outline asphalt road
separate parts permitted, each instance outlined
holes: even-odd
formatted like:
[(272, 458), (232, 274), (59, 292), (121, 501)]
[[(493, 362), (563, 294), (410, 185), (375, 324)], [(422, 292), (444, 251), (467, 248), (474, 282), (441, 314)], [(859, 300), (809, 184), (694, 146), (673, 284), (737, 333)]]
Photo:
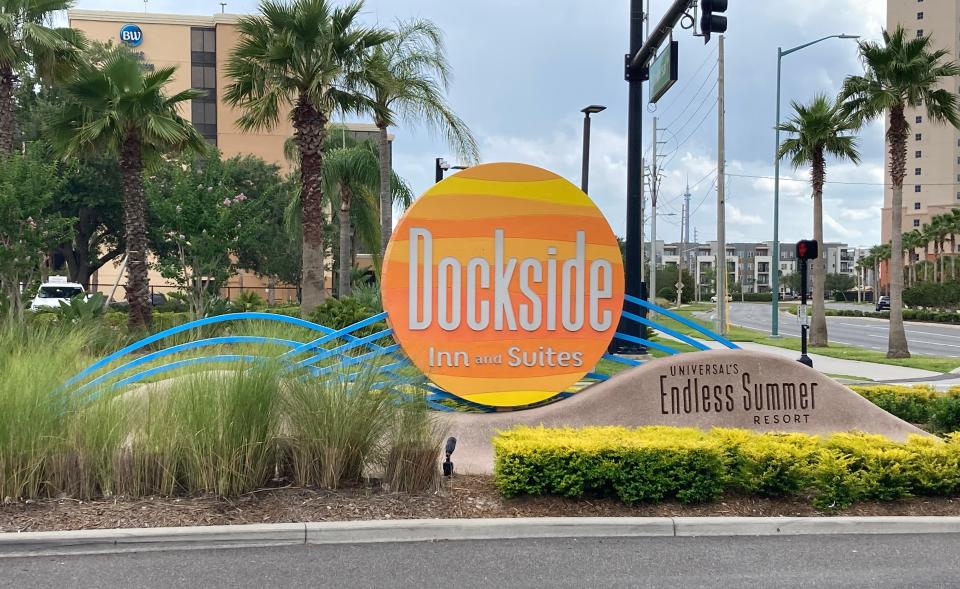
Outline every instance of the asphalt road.
[(493, 587), (661, 587), (675, 589), (742, 587), (955, 587), (960, 579), (960, 535), (914, 535), (588, 539), (555, 539), (271, 547), (0, 559), (0, 586), (20, 589), (70, 587), (195, 587), (214, 588), (273, 587), (435, 587), (452, 588)]
[[(827, 316), (828, 341), (876, 350), (887, 351), (888, 325), (887, 320), (853, 317), (831, 317)], [(905, 328), (910, 350), (913, 354), (953, 357), (960, 357), (960, 327), (956, 326), (907, 322)], [(731, 302), (730, 307), (730, 324), (759, 330), (769, 333), (772, 318), (769, 304)], [(780, 313), (779, 329), (780, 335), (799, 338), (800, 332), (799, 322), (795, 315)], [(699, 313), (702, 318), (712, 317), (712, 313)]]

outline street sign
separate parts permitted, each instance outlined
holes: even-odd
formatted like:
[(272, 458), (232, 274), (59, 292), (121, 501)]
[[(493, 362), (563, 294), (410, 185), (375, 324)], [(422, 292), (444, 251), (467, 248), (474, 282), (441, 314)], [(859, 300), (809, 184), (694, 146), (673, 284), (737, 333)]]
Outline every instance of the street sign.
[(802, 304), (798, 306), (798, 319), (800, 324), (804, 326), (808, 325), (808, 309), (806, 304)]
[(672, 40), (663, 51), (655, 57), (649, 68), (650, 89), (651, 97), (650, 102), (655, 103), (675, 84), (678, 79), (678, 42)]

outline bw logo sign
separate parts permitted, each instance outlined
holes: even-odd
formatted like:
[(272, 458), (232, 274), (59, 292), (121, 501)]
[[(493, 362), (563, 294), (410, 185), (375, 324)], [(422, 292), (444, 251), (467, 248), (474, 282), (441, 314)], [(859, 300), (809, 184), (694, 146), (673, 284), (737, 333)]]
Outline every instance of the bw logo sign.
[(142, 43), (143, 37), (143, 33), (140, 27), (134, 24), (125, 24), (120, 30), (120, 39), (122, 43), (132, 47), (137, 47)]

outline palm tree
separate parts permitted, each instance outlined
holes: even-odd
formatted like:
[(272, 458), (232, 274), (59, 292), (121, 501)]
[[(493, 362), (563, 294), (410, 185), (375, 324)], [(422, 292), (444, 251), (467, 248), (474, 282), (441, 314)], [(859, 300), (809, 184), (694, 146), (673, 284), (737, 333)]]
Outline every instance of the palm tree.
[[(957, 98), (953, 91), (942, 87), (960, 73), (960, 65), (949, 60), (950, 52), (945, 49), (934, 49), (929, 36), (913, 37), (898, 25), (893, 32), (883, 31), (883, 43), (858, 42), (859, 50), (866, 70), (864, 75), (850, 76), (845, 80), (840, 97), (845, 103), (845, 109), (862, 123), (888, 114), (886, 138), (889, 145), (892, 192), (891, 209), (891, 243), (893, 251), (899, 251), (902, 242), (903, 192), (909, 124), (905, 115), (905, 108), (924, 108), (928, 120), (960, 127)], [(890, 297), (891, 305), (887, 356), (891, 358), (904, 358), (910, 355), (903, 324), (903, 272), (900, 264), (892, 264), (890, 270)]]
[(146, 204), (143, 187), (143, 170), (149, 161), (165, 153), (183, 150), (204, 153), (208, 146), (197, 130), (179, 114), (180, 107), (186, 102), (201, 95), (198, 91), (186, 90), (168, 97), (164, 90), (176, 72), (176, 67), (160, 68), (152, 72), (145, 72), (138, 59), (128, 51), (115, 51), (100, 65), (84, 64), (63, 86), (67, 104), (47, 121), (47, 135), (55, 150), (64, 157), (106, 152), (118, 154), (122, 180), (123, 213), (128, 277), (126, 290), (129, 307), (128, 327), (133, 330), (149, 327), (151, 320), (147, 259)]
[[(839, 159), (847, 159), (856, 164), (860, 161), (855, 138), (851, 133), (856, 127), (855, 121), (842, 111), (840, 106), (821, 94), (817, 94), (809, 105), (792, 102), (794, 114), (789, 120), (779, 125), (779, 130), (793, 135), (782, 142), (778, 149), (778, 157), (790, 156), (791, 163), (796, 168), (809, 165), (811, 170), (812, 195), (814, 203), (814, 238), (818, 243), (823, 244), (823, 221), (822, 200), (826, 169), (826, 155)], [(825, 261), (822, 257), (813, 262), (813, 315), (811, 327), (810, 342), (812, 346), (827, 346), (828, 341), (824, 298), (825, 272)]]
[(260, 5), (260, 15), (243, 17), (238, 22), (239, 41), (225, 68), (232, 81), (226, 88), (224, 96), (228, 103), (240, 107), (243, 112), (237, 122), (241, 128), (249, 130), (273, 129), (288, 109), (299, 154), (303, 233), (301, 305), (306, 315), (326, 299), (323, 237), (325, 218), (322, 197), (325, 139), (330, 118), (335, 112), (362, 112), (373, 107), (359, 90), (362, 57), (371, 49), (390, 40), (393, 35), (386, 30), (359, 26), (355, 21), (363, 6), (362, 0), (335, 8), (326, 0), (263, 0)]
[[(338, 212), (339, 253), (338, 258), (338, 297), (350, 296), (352, 287), (351, 280), (356, 251), (355, 234), (359, 232), (365, 239), (365, 247), (372, 252), (379, 252), (381, 226), (376, 222), (370, 223), (370, 212), (374, 212), (372, 219), (378, 219), (376, 213), (379, 203), (380, 176), (382, 169), (375, 146), (369, 142), (364, 142), (356, 146), (336, 148), (327, 153), (325, 166), (324, 183), (325, 194), (330, 196), (331, 207)], [(390, 197), (391, 206), (396, 199), (408, 206), (413, 197), (407, 184), (394, 175), (387, 183), (391, 186)], [(358, 214), (364, 217), (365, 223), (358, 226), (354, 222)], [(354, 197), (359, 199), (360, 207), (354, 207)]]
[(74, 3), (70, 0), (0, 0), (0, 154), (9, 154), (13, 148), (14, 126), (14, 91), (17, 80), (17, 71), (31, 65), (44, 78), (62, 78), (79, 62), (78, 55), (85, 43), (81, 33), (73, 29), (46, 26), (52, 13), (68, 10)]
[[(324, 179), (324, 206), (338, 212), (337, 246), (334, 265), (338, 273), (337, 296), (349, 296), (352, 286), (350, 282), (350, 269), (356, 265), (357, 245), (374, 254), (375, 266), (379, 266), (380, 231), (379, 202), (380, 168), (377, 147), (370, 141), (361, 141), (345, 135), (338, 135), (336, 127), (331, 127), (327, 137)], [(408, 183), (391, 171), (391, 185), (392, 203), (405, 209), (413, 202), (413, 193)], [(288, 229), (299, 238), (300, 210), (299, 197), (294, 196), (285, 215)], [(284, 156), (295, 168), (297, 156), (297, 149), (291, 138), (284, 143)]]
[(369, 75), (369, 91), (375, 106), (375, 123), (379, 130), (379, 159), (381, 168), (380, 181), (381, 255), (385, 249), (392, 232), (392, 199), (388, 172), (392, 167), (388, 128), (395, 125), (398, 118), (411, 123), (424, 122), (431, 130), (443, 132), (450, 146), (465, 163), (474, 163), (480, 158), (476, 141), (468, 127), (451, 109), (444, 97), (449, 82), (450, 72), (441, 31), (429, 19), (398, 23), (398, 31), (392, 40), (371, 50), (367, 56), (366, 69)]
[(916, 269), (917, 263), (914, 259), (916, 249), (920, 247), (927, 247), (929, 243), (923, 233), (919, 229), (915, 229), (903, 235), (903, 246), (908, 255), (908, 259), (907, 266), (910, 272), (908, 277), (910, 284), (916, 284)]

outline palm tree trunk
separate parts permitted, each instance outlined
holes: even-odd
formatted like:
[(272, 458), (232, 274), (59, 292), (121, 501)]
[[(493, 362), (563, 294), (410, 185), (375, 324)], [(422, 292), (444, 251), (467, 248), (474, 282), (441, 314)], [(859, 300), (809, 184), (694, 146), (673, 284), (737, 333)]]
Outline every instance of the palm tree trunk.
[(13, 147), (14, 125), (14, 91), (16, 75), (9, 66), (0, 67), (0, 154), (5, 155), (11, 153)]
[(127, 260), (127, 274), (126, 297), (128, 305), (128, 331), (135, 332), (150, 327), (152, 318), (149, 291), (149, 279), (147, 262), (146, 207), (142, 175), (143, 167), (140, 140), (136, 133), (131, 132), (125, 137), (121, 150), (120, 159), (123, 205), (123, 213)]
[[(822, 251), (820, 256), (813, 261), (813, 286), (812, 290), (813, 308), (810, 336), (810, 345), (816, 347), (826, 347), (828, 343), (827, 325), (825, 318), (825, 301), (824, 297), (825, 279), (825, 251)], [(814, 210), (814, 238), (822, 247), (823, 241), (823, 227), (822, 192), (825, 173), (825, 163), (822, 153), (818, 152), (814, 157), (812, 169)]]
[[(902, 251), (903, 179), (905, 174), (907, 128), (902, 105), (891, 109), (888, 135), (890, 146), (890, 171), (892, 183), (891, 224), (891, 252)], [(890, 310), (887, 358), (905, 358), (910, 356), (903, 323), (903, 270), (899, 264), (890, 264)]]
[(348, 185), (340, 184), (340, 205), (338, 213), (339, 228), (338, 283), (338, 292), (340, 299), (352, 295), (351, 284), (352, 266), (350, 257), (352, 251), (351, 204), (352, 194)]
[(380, 186), (379, 190), (380, 204), (381, 238), (381, 244), (380, 259), (383, 259), (387, 245), (392, 235), (392, 220), (393, 202), (391, 186), (392, 158), (391, 147), (389, 142), (387, 124), (378, 121), (379, 136), (378, 141), (380, 174), (379, 178)]
[(304, 317), (308, 316), (313, 310), (324, 302), (326, 297), (324, 232), (325, 218), (322, 199), (323, 149), (326, 132), (327, 118), (301, 95), (293, 112), (294, 138), (298, 148), (300, 157), (301, 192), (300, 199), (302, 211), (303, 235), (301, 290), (301, 310)]

